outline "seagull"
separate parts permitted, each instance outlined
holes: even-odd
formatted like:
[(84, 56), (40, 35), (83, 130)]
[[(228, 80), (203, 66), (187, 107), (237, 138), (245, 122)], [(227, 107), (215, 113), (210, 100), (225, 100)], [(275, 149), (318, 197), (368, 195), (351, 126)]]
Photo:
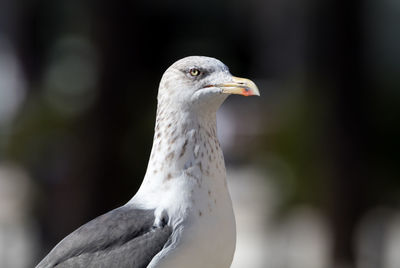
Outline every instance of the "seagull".
[(216, 113), (219, 107), (230, 94), (238, 94), (246, 96), (259, 95), (259, 90), (251, 80), (232, 76), (227, 66), (215, 58), (200, 56), (190, 56), (177, 61), (166, 70), (159, 85), (157, 112), (153, 145), (144, 179), (136, 195), (124, 205), (94, 219), (71, 233), (55, 246), (51, 251), (36, 267), (40, 268), (57, 267), (75, 267), (162, 268), (182, 267), (203, 268), (221, 268), (230, 267), (234, 255), (236, 240), (236, 223), (226, 178), (226, 172), (223, 154), (217, 137), (216, 124)]

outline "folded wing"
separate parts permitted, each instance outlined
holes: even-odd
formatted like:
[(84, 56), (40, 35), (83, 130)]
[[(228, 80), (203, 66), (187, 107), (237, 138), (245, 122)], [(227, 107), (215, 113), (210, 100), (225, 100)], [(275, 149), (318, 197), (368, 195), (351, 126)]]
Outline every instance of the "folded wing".
[(62, 240), (44, 259), (40, 262), (36, 268), (63, 267), (133, 267), (137, 268), (146, 267), (157, 253), (162, 249), (172, 233), (172, 228), (166, 224), (163, 226), (154, 226), (154, 210), (146, 210), (140, 209), (130, 206), (123, 206), (98, 217), (82, 226)]

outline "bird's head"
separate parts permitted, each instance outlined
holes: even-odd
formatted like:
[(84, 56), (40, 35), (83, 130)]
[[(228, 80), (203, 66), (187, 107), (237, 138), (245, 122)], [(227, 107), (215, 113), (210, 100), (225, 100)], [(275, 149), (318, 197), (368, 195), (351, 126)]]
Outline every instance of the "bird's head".
[(258, 87), (249, 79), (235, 77), (231, 75), (227, 66), (217, 59), (203, 56), (191, 56), (182, 59), (176, 62), (171, 66), (167, 70), (164, 74), (161, 81), (158, 96), (159, 104), (177, 107), (181, 109), (195, 109), (200, 108), (203, 110), (216, 111), (229, 94), (238, 94), (246, 96), (259, 95)]

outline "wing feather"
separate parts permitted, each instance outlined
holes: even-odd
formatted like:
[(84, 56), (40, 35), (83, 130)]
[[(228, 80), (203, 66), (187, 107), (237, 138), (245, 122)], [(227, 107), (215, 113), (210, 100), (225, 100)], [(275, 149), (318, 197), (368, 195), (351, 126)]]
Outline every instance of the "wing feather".
[(98, 217), (79, 228), (65, 238), (40, 262), (36, 268), (64, 267), (146, 267), (151, 260), (164, 246), (172, 232), (172, 228), (167, 225), (158, 227), (154, 227), (154, 210), (146, 210), (135, 208), (131, 206), (123, 206)]

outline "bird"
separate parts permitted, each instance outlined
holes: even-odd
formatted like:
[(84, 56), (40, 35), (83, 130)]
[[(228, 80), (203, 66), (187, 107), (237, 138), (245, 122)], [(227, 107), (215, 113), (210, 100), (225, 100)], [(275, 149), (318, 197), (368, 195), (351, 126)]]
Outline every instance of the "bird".
[(147, 168), (143, 181), (137, 192), (126, 204), (96, 218), (85, 224), (61, 240), (35, 268), (64, 267), (124, 267), (143, 268), (199, 267), (220, 268), (230, 267), (234, 255), (236, 240), (236, 225), (232, 203), (227, 184), (226, 172), (223, 153), (217, 136), (216, 121), (216, 112), (227, 97), (232, 94), (247, 96), (260, 96), (259, 91), (255, 83), (248, 79), (233, 76), (226, 65), (215, 58), (203, 56), (189, 56), (175, 62), (166, 70), (161, 79), (157, 97), (157, 109), (153, 143)]

